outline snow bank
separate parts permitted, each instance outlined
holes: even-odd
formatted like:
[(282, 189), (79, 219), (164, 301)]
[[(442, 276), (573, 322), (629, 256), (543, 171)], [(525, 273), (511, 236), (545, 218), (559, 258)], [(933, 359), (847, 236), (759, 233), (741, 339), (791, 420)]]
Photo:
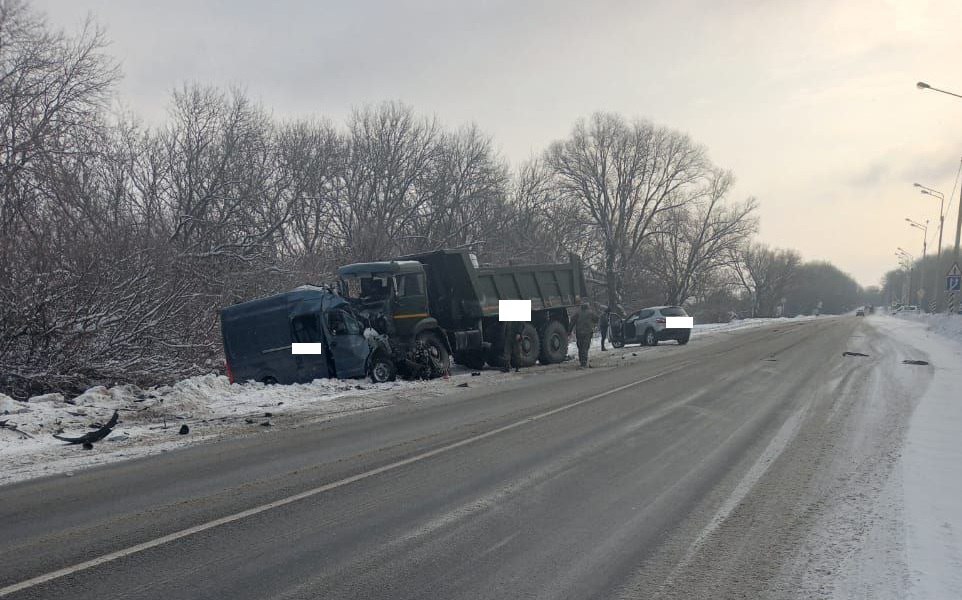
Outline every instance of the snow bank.
[(953, 340), (962, 343), (962, 315), (942, 314), (919, 314), (899, 313), (895, 318), (920, 324), (930, 331), (939, 335)]
[(741, 329), (772, 325), (783, 323), (791, 323), (812, 320), (818, 317), (810, 316), (799, 316), (792, 318), (785, 317), (775, 318), (760, 318), (738, 319), (733, 320), (727, 323), (695, 323), (692, 334), (693, 338), (710, 334), (727, 332)]
[[(130, 384), (109, 388), (97, 386), (72, 399), (55, 394), (33, 397), (24, 403), (0, 395), (0, 421), (6, 421), (6, 427), (0, 429), (0, 451), (5, 467), (0, 473), (0, 483), (4, 483), (157, 452), (224, 434), (239, 428), (250, 431), (266, 423), (273, 425), (272, 419), (283, 418), (287, 425), (386, 406), (385, 392), (417, 387), (427, 382), (400, 382), (373, 384), (365, 381), (317, 380), (311, 383), (285, 386), (266, 386), (261, 383), (230, 384), (226, 377), (210, 374), (180, 381), (173, 385), (143, 390)], [(92, 430), (93, 426), (107, 421), (116, 409), (121, 419), (110, 436), (87, 451), (55, 439), (54, 434), (77, 437)], [(191, 433), (179, 436), (180, 425), (187, 425)]]

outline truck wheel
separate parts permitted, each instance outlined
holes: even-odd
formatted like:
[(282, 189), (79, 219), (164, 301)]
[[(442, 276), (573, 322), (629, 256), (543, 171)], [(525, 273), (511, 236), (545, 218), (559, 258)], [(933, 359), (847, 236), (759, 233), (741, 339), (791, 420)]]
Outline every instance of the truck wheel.
[(522, 337), (520, 346), (519, 367), (530, 367), (536, 364), (541, 350), (540, 338), (536, 329), (532, 324), (526, 323), (523, 327), (521, 335)]
[(566, 359), (568, 350), (568, 338), (567, 331), (563, 324), (555, 320), (551, 320), (545, 327), (541, 341), (540, 360), (542, 364), (550, 364), (563, 362)]
[(382, 383), (394, 381), (397, 375), (397, 369), (392, 359), (380, 352), (373, 358), (369, 375), (373, 383)]
[(417, 342), (422, 345), (424, 349), (436, 364), (431, 371), (431, 377), (439, 377), (445, 374), (450, 369), (450, 362), (447, 350), (438, 335), (432, 331), (428, 331), (418, 335)]

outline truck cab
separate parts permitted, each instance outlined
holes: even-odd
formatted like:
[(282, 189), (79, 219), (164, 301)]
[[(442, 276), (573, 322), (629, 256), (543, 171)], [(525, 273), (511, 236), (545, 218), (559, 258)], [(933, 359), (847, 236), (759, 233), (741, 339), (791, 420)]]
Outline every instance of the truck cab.
[(371, 316), (373, 323), (382, 318), (380, 325), (386, 329), (385, 333), (403, 338), (409, 337), (423, 320), (430, 317), (425, 270), (421, 263), (414, 261), (380, 261), (382, 262), (358, 263), (339, 268), (339, 273), (341, 281), (342, 293), (353, 301), (359, 310)]
[[(437, 376), (448, 370), (450, 349), (447, 338), (430, 312), (425, 265), (415, 260), (393, 260), (351, 264), (338, 269), (342, 294), (352, 302), (358, 312), (375, 330), (389, 337), (403, 371), (404, 357), (412, 358), (408, 364), (427, 361), (430, 365), (431, 376)], [(426, 357), (410, 356), (422, 352)]]

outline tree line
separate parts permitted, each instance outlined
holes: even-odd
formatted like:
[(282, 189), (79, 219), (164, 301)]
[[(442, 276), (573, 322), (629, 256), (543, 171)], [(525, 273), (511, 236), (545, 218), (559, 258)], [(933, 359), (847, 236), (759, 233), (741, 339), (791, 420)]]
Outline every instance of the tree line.
[(113, 108), (119, 68), (108, 52), (105, 34), (92, 21), (75, 33), (58, 32), (24, 0), (0, 0), (0, 392), (21, 396), (51, 390), (73, 391), (95, 383), (126, 381), (147, 384), (220, 368), (219, 310), (227, 305), (303, 284), (332, 281), (337, 265), (441, 248), (470, 248), (486, 263), (559, 262), (576, 252), (598, 275), (597, 300), (626, 311), (652, 304), (685, 304), (699, 320), (809, 312), (821, 301), (826, 312), (852, 309), (863, 293), (851, 278), (826, 263), (803, 263), (796, 252), (757, 244), (757, 201), (730, 198), (734, 175), (711, 162), (705, 148), (683, 133), (646, 121), (599, 112), (575, 123), (569, 135), (522, 165), (512, 165), (496, 152), (491, 138), (474, 125), (451, 128), (396, 101), (359, 107), (341, 124), (322, 118), (278, 119), (240, 90), (189, 84), (172, 93), (166, 123), (147, 127), (133, 115)]

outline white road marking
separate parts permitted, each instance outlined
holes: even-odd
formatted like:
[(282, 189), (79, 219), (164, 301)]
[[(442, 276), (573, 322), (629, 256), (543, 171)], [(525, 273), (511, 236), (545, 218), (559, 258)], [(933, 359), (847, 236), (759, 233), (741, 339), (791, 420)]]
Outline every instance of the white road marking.
[(404, 459), (249, 509), (197, 525), (86, 561), (38, 576), (0, 589), (0, 598), (5, 596), (37, 586), (68, 575), (92, 568), (220, 526), (234, 522), (338, 488), (414, 463), (424, 460), (551, 416), (687, 368), (690, 364), (686, 362), (665, 371), (612, 389), (520, 420), (498, 428)]

